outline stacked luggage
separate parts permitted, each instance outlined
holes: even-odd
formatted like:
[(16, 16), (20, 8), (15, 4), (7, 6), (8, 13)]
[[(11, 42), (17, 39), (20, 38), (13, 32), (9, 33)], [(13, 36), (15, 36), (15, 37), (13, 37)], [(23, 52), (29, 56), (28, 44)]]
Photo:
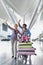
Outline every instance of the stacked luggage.
[(25, 43), (27, 42), (21, 42), (20, 44), (19, 42), (18, 49), (18, 55), (35, 55), (35, 51), (36, 49), (31, 45), (34, 43), (30, 42)]

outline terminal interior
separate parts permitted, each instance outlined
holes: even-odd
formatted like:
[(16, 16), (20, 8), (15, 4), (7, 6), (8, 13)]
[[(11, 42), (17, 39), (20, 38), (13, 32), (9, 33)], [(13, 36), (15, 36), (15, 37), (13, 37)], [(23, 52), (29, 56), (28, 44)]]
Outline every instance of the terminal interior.
[[(31, 39), (30, 39), (33, 44), (33, 47), (37, 48), (36, 49), (35, 53), (37, 54), (35, 55), (31, 55), (31, 62), (32, 64), (30, 65), (43, 65), (43, 0), (0, 0), (0, 65), (13, 65), (17, 65), (17, 63), (15, 64), (15, 62), (14, 57), (12, 60), (11, 56), (12, 58), (11, 47), (11, 43), (10, 38), (12, 37), (10, 37), (12, 33), (12, 30), (9, 29), (6, 24), (6, 21), (9, 21), (9, 24), (12, 26), (14, 26), (15, 23), (18, 23), (18, 20), (21, 19), (20, 25), (21, 24), (22, 26), (25, 22), (27, 25), (28, 29), (30, 29), (31, 35)], [(27, 64), (25, 65), (29, 65), (29, 55), (27, 59)], [(20, 63), (18, 65), (23, 65), (21, 61), (17, 61)], [(22, 29), (18, 28), (20, 32), (22, 31), (20, 30)], [(17, 44), (19, 43), (18, 41)]]

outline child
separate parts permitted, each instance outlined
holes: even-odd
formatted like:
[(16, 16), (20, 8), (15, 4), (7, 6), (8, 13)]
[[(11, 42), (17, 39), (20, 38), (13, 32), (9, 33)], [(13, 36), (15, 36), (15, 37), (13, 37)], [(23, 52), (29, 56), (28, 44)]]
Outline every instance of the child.
[(21, 42), (25, 42), (24, 41), (28, 42), (30, 38), (31, 34), (29, 29), (27, 29), (27, 25), (25, 24), (23, 24), (23, 28), (20, 24), (20, 19), (18, 23), (19, 26), (22, 30)]
[(21, 42), (28, 42), (29, 40), (27, 32), (25, 28), (23, 28), (22, 31)]

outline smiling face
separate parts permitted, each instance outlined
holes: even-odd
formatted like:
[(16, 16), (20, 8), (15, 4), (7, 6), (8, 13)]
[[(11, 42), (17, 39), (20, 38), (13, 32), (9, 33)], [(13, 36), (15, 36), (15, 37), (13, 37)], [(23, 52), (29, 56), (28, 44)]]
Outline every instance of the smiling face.
[(16, 24), (15, 23), (14, 28), (17, 29), (18, 25)]
[(26, 29), (27, 27), (27, 25), (25, 24), (23, 24), (23, 28)]

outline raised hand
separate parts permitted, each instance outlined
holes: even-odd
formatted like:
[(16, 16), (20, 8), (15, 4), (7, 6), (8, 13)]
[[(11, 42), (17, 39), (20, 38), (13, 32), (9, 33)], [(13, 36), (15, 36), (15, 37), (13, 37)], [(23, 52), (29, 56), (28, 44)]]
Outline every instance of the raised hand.
[(19, 25), (20, 25), (21, 19), (19, 19), (18, 24)]

